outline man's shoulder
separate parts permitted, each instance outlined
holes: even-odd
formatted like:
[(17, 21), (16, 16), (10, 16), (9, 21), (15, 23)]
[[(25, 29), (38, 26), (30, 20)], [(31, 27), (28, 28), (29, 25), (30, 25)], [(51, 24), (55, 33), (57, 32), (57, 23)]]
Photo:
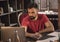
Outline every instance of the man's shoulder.
[(40, 18), (43, 18), (44, 16), (44, 14), (38, 14), (39, 19)]
[(47, 15), (45, 14), (38, 14), (39, 17), (45, 17)]
[(47, 14), (37, 14), (40, 16), (45, 16)]

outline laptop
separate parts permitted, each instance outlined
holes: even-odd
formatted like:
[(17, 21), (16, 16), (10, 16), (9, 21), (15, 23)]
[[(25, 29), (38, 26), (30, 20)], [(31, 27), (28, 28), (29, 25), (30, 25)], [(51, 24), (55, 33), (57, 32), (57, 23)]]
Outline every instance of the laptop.
[(21, 27), (1, 27), (1, 40), (4, 42), (26, 42), (25, 37), (25, 29)]

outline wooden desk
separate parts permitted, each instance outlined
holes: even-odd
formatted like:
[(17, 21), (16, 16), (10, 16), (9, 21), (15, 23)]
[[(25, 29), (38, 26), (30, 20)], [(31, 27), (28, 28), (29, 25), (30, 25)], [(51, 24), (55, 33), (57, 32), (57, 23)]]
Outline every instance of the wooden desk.
[(30, 42), (50, 42), (50, 41), (54, 42), (58, 42), (59, 38), (58, 36), (58, 32), (53, 32), (47, 35), (55, 36), (53, 37), (42, 40), (32, 41), (34, 40), (31, 41), (27, 41)]
[(53, 32), (47, 35), (49, 35), (55, 36), (56, 37), (52, 37), (44, 40), (38, 40), (35, 42), (50, 42), (50, 41), (54, 42), (58, 42), (59, 38), (58, 36), (58, 32)]

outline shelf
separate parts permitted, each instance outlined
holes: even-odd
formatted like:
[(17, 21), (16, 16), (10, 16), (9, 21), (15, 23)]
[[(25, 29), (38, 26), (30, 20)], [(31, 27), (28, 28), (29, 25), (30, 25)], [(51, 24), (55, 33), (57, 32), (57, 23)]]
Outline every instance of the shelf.
[(4, 13), (0, 15), (1, 16), (8, 15), (10, 13)]
[(1, 16), (8, 15), (12, 13), (23, 11), (22, 8), (21, 10), (13, 11), (14, 12), (4, 13), (0, 15)]
[(14, 24), (10, 24), (10, 27), (17, 25), (17, 23), (12, 23)]
[(8, 13), (13, 13), (23, 11), (22, 9), (20, 10), (10, 12)]
[(58, 18), (49, 18), (49, 20), (57, 20), (58, 22)]
[(59, 15), (57, 14), (45, 14), (48, 15)]
[(5, 0), (0, 0), (1, 1), (7, 1)]
[(42, 14), (51, 15), (58, 15), (58, 12), (52, 12), (54, 13), (46, 12), (38, 12), (38, 14)]

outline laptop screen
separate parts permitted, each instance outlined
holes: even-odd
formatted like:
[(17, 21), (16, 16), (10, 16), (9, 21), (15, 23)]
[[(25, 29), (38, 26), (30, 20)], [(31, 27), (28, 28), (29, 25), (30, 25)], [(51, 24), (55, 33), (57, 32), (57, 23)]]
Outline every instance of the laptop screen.
[(1, 27), (1, 40), (4, 42), (25, 42), (25, 29), (21, 27)]

